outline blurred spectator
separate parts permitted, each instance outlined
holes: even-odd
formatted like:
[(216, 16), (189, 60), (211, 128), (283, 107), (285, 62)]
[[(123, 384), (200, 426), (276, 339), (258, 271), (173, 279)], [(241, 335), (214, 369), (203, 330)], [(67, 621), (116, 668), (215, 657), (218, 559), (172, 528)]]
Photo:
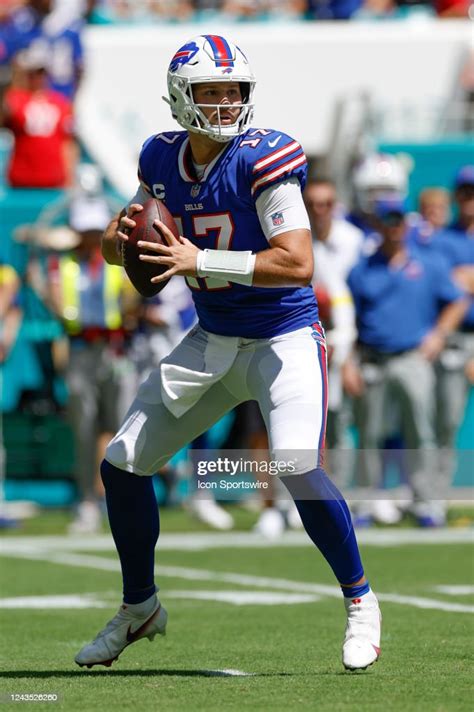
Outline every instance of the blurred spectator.
[[(282, 535), (286, 528), (297, 529), (302, 527), (301, 519), (292, 499), (288, 497), (288, 493), (278, 477), (265, 473), (264, 466), (255, 478), (268, 486), (261, 489), (258, 496), (260, 501), (251, 500), (252, 509), (256, 508), (260, 513), (253, 530), (268, 540), (276, 540)], [(226, 440), (223, 445), (223, 450), (237, 450), (243, 453), (248, 453), (249, 459), (263, 463), (270, 461), (269, 445), (267, 431), (258, 403), (254, 401), (247, 401), (238, 405), (233, 411), (234, 419), (231, 429)]]
[[(468, 327), (471, 311), (474, 315), (472, 306), (464, 320), (461, 331), (456, 330), (447, 337), (445, 345), (434, 363), (436, 379), (436, 405), (435, 412), (436, 440), (438, 448), (438, 459), (436, 466), (445, 482), (454, 474), (456, 437), (463, 417), (467, 393), (467, 384), (465, 369), (469, 356), (469, 339), (464, 332)], [(462, 243), (467, 242), (458, 238), (447, 226), (450, 216), (450, 201), (449, 192), (442, 188), (427, 188), (420, 193), (419, 202), (420, 221), (410, 227), (407, 239), (412, 248), (419, 251), (421, 256), (428, 255), (433, 259), (439, 258), (450, 272), (455, 281), (468, 293), (469, 285), (463, 282), (459, 270), (465, 270), (469, 257)], [(472, 246), (471, 266), (474, 263), (474, 240)], [(474, 330), (474, 318), (472, 319), (472, 327)]]
[(349, 19), (363, 6), (363, 0), (308, 0), (308, 15), (309, 19), (322, 20), (344, 20)]
[(439, 187), (428, 187), (421, 191), (418, 200), (418, 206), (419, 212), (411, 217), (407, 238), (408, 243), (414, 247), (421, 249), (426, 249), (436, 252), (446, 259), (453, 236), (448, 225), (450, 218), (450, 195), (446, 189)]
[(258, 19), (265, 11), (265, 0), (223, 0), (221, 9), (223, 13), (234, 19), (247, 20)]
[(408, 178), (406, 169), (400, 159), (393, 155), (377, 153), (366, 155), (355, 167), (352, 176), (353, 189), (354, 189), (352, 209), (347, 219), (358, 227), (368, 236), (374, 232), (373, 207), (376, 200), (396, 194), (404, 198), (408, 194)]
[(39, 45), (49, 53), (47, 68), (49, 88), (62, 94), (69, 99), (73, 100), (79, 84), (83, 69), (83, 51), (81, 37), (82, 20), (75, 20), (67, 13), (59, 9), (55, 12), (53, 0), (28, 0), (28, 2), (10, 15), (10, 19), (2, 33), (7, 49), (6, 55), (0, 58), (0, 62), (9, 63), (17, 53), (33, 45)]
[[(195, 483), (199, 478), (193, 470), (196, 460), (197, 452), (188, 460), (186, 470), (187, 477), (191, 485), (189, 495), (184, 503), (184, 508), (200, 521), (217, 530), (224, 531), (232, 529), (234, 525), (234, 519), (230, 513), (217, 502), (212, 491), (202, 491), (195, 488)], [(189, 451), (205, 451), (211, 449), (211, 442), (210, 431), (206, 431), (189, 444)]]
[[(445, 523), (445, 504), (443, 500), (450, 482), (440, 481), (437, 475), (434, 424), (434, 406), (435, 379), (433, 363), (443, 349), (447, 337), (461, 322), (468, 305), (464, 294), (451, 280), (446, 266), (440, 261), (412, 250), (406, 243), (405, 208), (401, 200), (377, 200), (374, 208), (382, 242), (376, 253), (361, 260), (350, 273), (349, 283), (355, 302), (359, 332), (358, 351), (360, 365), (350, 364), (351, 376), (348, 384), (356, 399), (356, 417), (360, 438), (360, 464), (367, 483), (376, 490), (380, 482), (382, 460), (378, 451), (384, 438), (388, 412), (397, 404), (400, 409), (410, 486), (413, 494), (413, 510), (420, 525), (437, 526)], [(440, 304), (448, 305), (440, 310)]]
[(454, 471), (456, 436), (463, 414), (468, 393), (468, 382), (472, 383), (472, 376), (474, 372), (474, 166), (467, 165), (458, 171), (455, 181), (454, 198), (458, 208), (458, 217), (450, 227), (450, 240), (446, 239), (441, 245), (443, 253), (449, 264), (454, 281), (470, 295), (469, 308), (458, 332), (452, 335), (446, 348), (442, 353), (436, 365), (438, 378), (437, 388), (438, 400), (438, 435), (439, 445), (442, 450), (441, 466), (450, 471)]
[(434, 0), (434, 7), (439, 17), (448, 19), (451, 18), (469, 18), (469, 10), (472, 5), (471, 0)]
[[(337, 199), (335, 185), (328, 179), (318, 179), (309, 181), (303, 194), (311, 225), (315, 268), (313, 282), (317, 290), (323, 289), (329, 301), (329, 323), (324, 323), (327, 338), (329, 362), (329, 391), (326, 445), (328, 449), (328, 468), (339, 486), (347, 485), (349, 476), (347, 460), (342, 452), (348, 448), (346, 433), (349, 419), (348, 410), (343, 401), (341, 368), (351, 352), (356, 336), (355, 311), (347, 281), (348, 274), (358, 260), (364, 239), (361, 230), (342, 218), (335, 217)], [(321, 303), (321, 291), (317, 292)]]
[(21, 322), (22, 316), (22, 312), (19, 300), (20, 278), (12, 266), (4, 263), (0, 263), (0, 364), (5, 361), (15, 341)]
[(140, 298), (137, 329), (132, 339), (130, 353), (135, 365), (140, 383), (147, 378), (151, 370), (158, 367), (160, 361), (172, 351), (195, 322), (196, 317), (190, 290), (187, 286), (183, 277), (177, 276), (167, 286), (164, 290), (154, 297), (146, 299)]
[(186, 21), (191, 20), (194, 12), (194, 3), (190, 0), (103, 0), (99, 2), (95, 2), (93, 7), (89, 7), (87, 11), (87, 17), (90, 22), (99, 24), (115, 22), (123, 23), (128, 22), (147, 22), (155, 20), (166, 21)]
[(474, 165), (466, 165), (459, 170), (455, 179), (453, 198), (458, 211), (457, 217), (451, 225), (450, 229), (460, 236), (471, 237), (474, 235)]
[(151, 18), (155, 18), (165, 20), (182, 21), (191, 20), (194, 10), (192, 0), (148, 0), (147, 4), (146, 11), (150, 13)]
[(75, 440), (75, 469), (80, 499), (76, 518), (70, 526), (70, 533), (92, 533), (100, 530), (101, 516), (99, 502), (102, 492), (98, 467), (108, 442), (123, 416), (121, 411), (122, 393), (126, 378), (130, 377), (130, 367), (125, 354), (127, 334), (124, 313), (133, 309), (132, 287), (127, 293), (127, 282), (122, 268), (105, 264), (100, 251), (100, 238), (110, 216), (107, 204), (99, 199), (77, 198), (70, 206), (70, 226), (77, 233), (78, 243), (74, 250), (59, 257), (50, 259), (48, 299), (54, 310), (62, 319), (70, 342), (69, 357), (65, 374), (68, 391), (68, 412)]
[(47, 58), (43, 50), (37, 45), (19, 53), (16, 60), (18, 70), (15, 84), (8, 89), (4, 97), (3, 110), (3, 125), (12, 131), (14, 138), (14, 145), (7, 172), (8, 183), (13, 187), (32, 188), (63, 188), (71, 184), (76, 156), (76, 147), (73, 137), (73, 126), (72, 107), (69, 101), (59, 94), (47, 88), (47, 76), (46, 72)]
[(266, 4), (266, 16), (270, 19), (290, 20), (293, 19), (303, 19), (307, 10), (307, 0), (268, 0)]
[(419, 211), (421, 216), (428, 226), (430, 226), (435, 230), (440, 230), (446, 227), (449, 221), (450, 215), (450, 200), (448, 191), (443, 188), (426, 188), (419, 194)]

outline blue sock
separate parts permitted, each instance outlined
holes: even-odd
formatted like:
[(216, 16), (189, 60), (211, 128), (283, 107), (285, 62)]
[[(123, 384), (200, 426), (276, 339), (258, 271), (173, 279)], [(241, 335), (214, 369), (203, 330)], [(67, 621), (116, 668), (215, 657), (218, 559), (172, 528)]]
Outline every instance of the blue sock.
[(154, 552), (159, 533), (159, 513), (151, 477), (139, 476), (126, 472), (103, 460), (101, 467), (101, 474), (106, 493), (106, 499), (109, 521), (112, 533), (120, 559), (123, 579), (123, 592), (124, 602), (130, 604), (142, 603), (156, 591), (154, 580)]
[(368, 582), (355, 586), (354, 584), (364, 576), (364, 572), (349, 510), (343, 496), (320, 467), (302, 475), (281, 477), (294, 500), (307, 534), (319, 549), (328, 562), (341, 586), (344, 596), (352, 598), (368, 592), (369, 588)]

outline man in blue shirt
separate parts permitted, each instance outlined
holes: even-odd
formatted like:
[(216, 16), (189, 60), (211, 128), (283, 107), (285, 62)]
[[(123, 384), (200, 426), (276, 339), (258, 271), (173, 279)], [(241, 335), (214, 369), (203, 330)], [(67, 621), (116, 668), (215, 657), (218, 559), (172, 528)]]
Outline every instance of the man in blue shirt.
[(435, 482), (433, 457), (435, 453), (434, 412), (435, 377), (433, 363), (443, 348), (447, 337), (460, 323), (467, 307), (464, 294), (451, 280), (447, 266), (439, 257), (421, 253), (406, 244), (405, 205), (398, 198), (376, 202), (375, 211), (382, 242), (376, 253), (361, 260), (349, 275), (349, 285), (353, 295), (358, 323), (358, 351), (360, 366), (352, 365), (351, 384), (358, 383), (356, 418), (359, 428), (363, 470), (370, 485), (376, 488), (380, 480), (381, 461), (377, 451), (385, 435), (388, 410), (396, 401), (401, 411), (404, 440), (410, 452), (410, 483), (413, 492), (415, 512), (423, 524), (423, 517), (441, 523), (445, 512), (433, 499), (442, 496), (447, 484)]
[(177, 274), (185, 276), (193, 295), (199, 323), (141, 386), (120, 430), (108, 446), (102, 469), (111, 528), (121, 561), (124, 586), (124, 605), (103, 631), (74, 658), (79, 665), (111, 664), (131, 642), (165, 632), (167, 615), (156, 596), (154, 580), (154, 550), (160, 528), (151, 475), (178, 450), (206, 430), (226, 412), (245, 400), (257, 400), (266, 424), (273, 458), (279, 461), (278, 473), (291, 493), (308, 534), (326, 558), (341, 585), (348, 618), (342, 660), (347, 669), (365, 668), (377, 660), (380, 650), (380, 610), (365, 577), (347, 505), (323, 470), (322, 456), (327, 406), (325, 342), (311, 283), (313, 268), (311, 233), (301, 193), (306, 177), (306, 159), (299, 143), (282, 132), (252, 127), (254, 78), (244, 52), (221, 36), (204, 34), (187, 42), (174, 55), (168, 69), (168, 92), (172, 115), (185, 130), (154, 135), (145, 142), (139, 161), (140, 188), (128, 207), (112, 221), (103, 236), (103, 253), (108, 262), (120, 264), (127, 230), (135, 228), (133, 217), (152, 196), (164, 201), (176, 220), (181, 237), (177, 240), (162, 222), (156, 222), (168, 245), (140, 241), (141, 259), (167, 268), (164, 274), (151, 278), (155, 284)]
[(445, 346), (434, 363), (436, 378), (436, 434), (439, 451), (438, 470), (445, 473), (446, 481), (454, 473), (456, 462), (455, 451), (456, 437), (463, 417), (468, 390), (468, 380), (466, 376), (466, 366), (474, 357), (474, 301), (472, 297), (474, 290), (474, 232), (468, 232), (474, 217), (474, 167), (466, 166), (457, 173), (455, 194), (459, 205), (459, 217), (451, 226), (447, 226), (449, 215), (449, 192), (441, 188), (427, 188), (420, 195), (420, 221), (411, 226), (407, 239), (411, 248), (419, 250), (421, 256), (426, 255), (444, 260), (453, 280), (470, 295), (470, 306), (460, 327), (448, 337)]

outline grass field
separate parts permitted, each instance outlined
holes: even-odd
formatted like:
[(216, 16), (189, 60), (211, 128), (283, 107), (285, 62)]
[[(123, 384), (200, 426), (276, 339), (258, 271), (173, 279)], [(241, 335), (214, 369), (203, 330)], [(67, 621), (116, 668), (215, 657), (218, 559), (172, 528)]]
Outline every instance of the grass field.
[(126, 650), (112, 668), (79, 669), (73, 662), (74, 655), (112, 616), (119, 603), (120, 577), (115, 553), (108, 537), (73, 539), (57, 535), (64, 525), (61, 517), (46, 517), (28, 525), (23, 535), (13, 531), (4, 537), (0, 550), (1, 580), (0, 609), (2, 702), (12, 693), (56, 693), (62, 708), (73, 710), (253, 710), (461, 711), (473, 709), (472, 671), (474, 580), (472, 548), (467, 530), (455, 529), (429, 533), (424, 544), (414, 530), (382, 530), (361, 537), (365, 565), (375, 589), (380, 595), (384, 621), (381, 661), (365, 672), (345, 673), (339, 659), (345, 618), (343, 606), (330, 571), (320, 556), (297, 532), (276, 545), (267, 546), (248, 533), (217, 535), (204, 531), (175, 533), (190, 526), (182, 513), (163, 513), (161, 547), (157, 552), (157, 571), (162, 600), (169, 611), (168, 637), (141, 641)]

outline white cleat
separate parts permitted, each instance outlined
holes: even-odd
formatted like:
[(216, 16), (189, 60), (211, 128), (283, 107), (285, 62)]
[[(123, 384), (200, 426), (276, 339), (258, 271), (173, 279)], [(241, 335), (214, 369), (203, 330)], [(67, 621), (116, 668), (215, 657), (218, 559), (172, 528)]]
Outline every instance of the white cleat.
[(389, 525), (396, 524), (401, 521), (402, 516), (401, 512), (397, 506), (396, 503), (391, 500), (379, 499), (381, 500), (373, 500), (371, 507), (371, 513), (374, 520), (379, 523)]
[(345, 668), (349, 670), (365, 669), (379, 658), (381, 650), (380, 646), (381, 626), (382, 618), (377, 599), (373, 592), (369, 590), (367, 594), (355, 599), (344, 598), (347, 615), (347, 623), (342, 653), (342, 661)]
[(98, 664), (108, 667), (115, 661), (127, 646), (143, 638), (148, 638), (151, 642), (157, 633), (161, 635), (166, 635), (167, 613), (156, 597), (154, 603), (146, 614), (141, 616), (131, 613), (127, 605), (123, 604), (115, 616), (96, 637), (92, 642), (84, 646), (75, 657), (75, 662), (81, 667), (85, 666), (89, 668)]
[(71, 535), (94, 534), (100, 533), (102, 529), (102, 515), (99, 505), (95, 502), (87, 501), (83, 501), (78, 506), (75, 519), (70, 524), (68, 527), (68, 533)]
[(233, 517), (222, 507), (213, 500), (208, 497), (192, 496), (186, 504), (186, 508), (198, 519), (215, 529), (224, 531), (232, 529), (234, 525)]
[(254, 532), (259, 534), (268, 540), (277, 540), (282, 536), (285, 530), (285, 522), (283, 514), (276, 507), (271, 507), (263, 510), (258, 520), (253, 529)]

